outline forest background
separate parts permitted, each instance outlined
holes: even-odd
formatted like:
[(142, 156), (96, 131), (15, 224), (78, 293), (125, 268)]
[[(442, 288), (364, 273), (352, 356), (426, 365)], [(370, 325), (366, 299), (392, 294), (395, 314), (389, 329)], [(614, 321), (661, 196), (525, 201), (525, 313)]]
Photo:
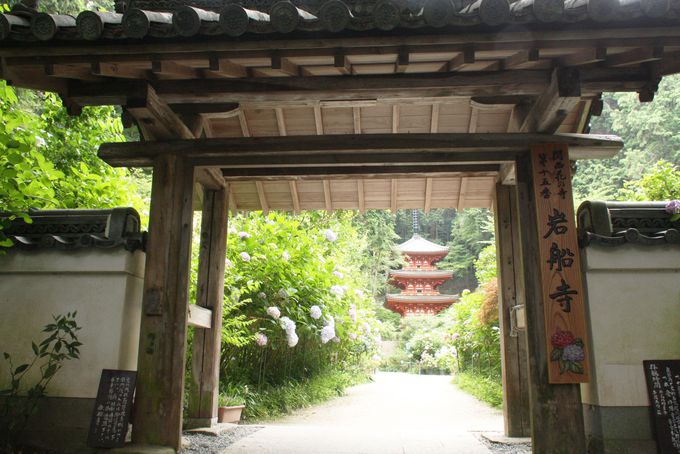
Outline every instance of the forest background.
[[(229, 261), (234, 265), (227, 269), (223, 347), (223, 396), (248, 402), (251, 417), (266, 418), (327, 397), (352, 383), (379, 360), (376, 355), (381, 338), (399, 341), (398, 355), (380, 362), (386, 369), (418, 371), (433, 369), (458, 372), (458, 381), (491, 403), (499, 404), (500, 371), (497, 311), (495, 304), (495, 257), (493, 223), (489, 210), (471, 209), (460, 213), (450, 209), (419, 213), (420, 234), (431, 241), (449, 246), (451, 252), (439, 267), (452, 270), (455, 277), (441, 291), (462, 295), (459, 303), (436, 318), (404, 322), (383, 307), (385, 293), (393, 291), (386, 283), (386, 273), (402, 264), (393, 247), (413, 234), (412, 211), (320, 214), (308, 213), (298, 217), (288, 214), (240, 214), (230, 221)], [(139, 139), (137, 130), (122, 128), (119, 109), (111, 107), (85, 108), (79, 117), (69, 117), (56, 95), (15, 89), (0, 81), (0, 211), (28, 217), (30, 209), (135, 207), (147, 222), (151, 174), (148, 169), (112, 169), (97, 158), (96, 153), (100, 143)], [(603, 115), (591, 118), (591, 133), (612, 133), (624, 138), (624, 150), (609, 160), (580, 161), (573, 182), (576, 206), (586, 199), (649, 200), (680, 199), (680, 77), (665, 77), (653, 102), (641, 104), (634, 94), (605, 94)], [(43, 0), (40, 4), (43, 10), (73, 13), (86, 8), (112, 8), (109, 0)], [(0, 247), (11, 246), (0, 225)]]

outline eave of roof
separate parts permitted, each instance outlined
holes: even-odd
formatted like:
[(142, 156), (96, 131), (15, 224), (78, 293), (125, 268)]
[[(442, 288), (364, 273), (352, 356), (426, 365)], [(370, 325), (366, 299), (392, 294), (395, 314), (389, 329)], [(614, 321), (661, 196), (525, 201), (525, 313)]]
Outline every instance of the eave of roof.
[(398, 251), (405, 254), (415, 254), (413, 255), (422, 254), (431, 255), (435, 254), (440, 255), (444, 255), (448, 254), (449, 248), (444, 246), (442, 246), (425, 239), (418, 234), (414, 234), (412, 238), (397, 246)]

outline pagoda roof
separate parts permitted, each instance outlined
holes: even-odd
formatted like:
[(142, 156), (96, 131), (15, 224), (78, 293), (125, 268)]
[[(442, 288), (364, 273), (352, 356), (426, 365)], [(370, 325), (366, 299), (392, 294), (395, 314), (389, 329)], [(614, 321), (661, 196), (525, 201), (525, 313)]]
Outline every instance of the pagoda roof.
[(401, 252), (407, 254), (414, 254), (418, 253), (425, 254), (447, 254), (449, 250), (447, 246), (442, 246), (425, 239), (418, 234), (414, 234), (411, 239), (397, 246), (397, 249)]
[(426, 295), (418, 294), (414, 295), (394, 294), (387, 294), (387, 302), (416, 303), (455, 303), (458, 299), (458, 295)]
[(405, 278), (430, 279), (448, 279), (453, 276), (453, 272), (448, 270), (406, 270), (402, 269), (400, 270), (391, 270), (388, 276), (398, 278), (402, 277)]

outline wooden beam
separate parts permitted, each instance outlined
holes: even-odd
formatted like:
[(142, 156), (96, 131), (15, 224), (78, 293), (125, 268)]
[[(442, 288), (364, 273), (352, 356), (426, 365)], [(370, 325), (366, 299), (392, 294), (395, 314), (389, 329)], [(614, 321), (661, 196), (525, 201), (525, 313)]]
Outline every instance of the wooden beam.
[(609, 56), (605, 61), (605, 65), (615, 67), (621, 67), (633, 65), (637, 65), (644, 63), (659, 61), (663, 59), (664, 53), (664, 48), (660, 46), (651, 48), (645, 47), (634, 49)]
[(505, 435), (511, 437), (528, 437), (531, 433), (531, 420), (530, 416), (526, 334), (523, 330), (518, 330), (512, 320), (514, 307), (524, 303), (524, 293), (519, 232), (522, 224), (517, 214), (517, 202), (516, 187), (499, 184), (496, 187), (495, 204), (495, 224), (497, 248), (497, 255), (499, 311), (499, 322), (501, 334), (501, 357), (503, 388), (503, 406)]
[(212, 327), (212, 311), (210, 310), (194, 304), (190, 304), (188, 308), (188, 325), (194, 327), (208, 329)]
[(406, 72), (409, 64), (409, 52), (408, 48), (404, 48), (399, 51), (397, 55), (397, 59), (395, 65), (395, 73), (399, 74)]
[(431, 178), (426, 178), (426, 184), (424, 202), (424, 212), (427, 213), (431, 210), (432, 193), (433, 179)]
[(463, 205), (465, 204), (466, 192), (467, 192), (468, 180), (464, 175), (460, 180), (460, 187), (457, 201), (456, 206), (456, 210), (460, 212), (463, 210)]
[(324, 180), (323, 183), (323, 192), (325, 204), (325, 208), (327, 212), (331, 213), (333, 209), (332, 202), (332, 196), (331, 192), (330, 181), (328, 180)]
[(364, 213), (365, 211), (365, 197), (364, 180), (362, 179), (357, 179), (357, 185), (358, 205), (360, 213)]
[(316, 131), (317, 135), (324, 135), (324, 131), (322, 114), (320, 106), (315, 106), (314, 109), (314, 114)]
[(470, 109), (470, 116), (468, 126), (468, 133), (476, 133), (479, 110), (474, 106), (476, 105), (471, 105)]
[(554, 133), (581, 98), (581, 84), (579, 70), (572, 68), (558, 68), (553, 71), (550, 86), (536, 101), (524, 120), (520, 128), (520, 132), (533, 132)]
[(298, 77), (302, 75), (300, 67), (293, 63), (287, 58), (282, 58), (279, 53), (275, 53), (271, 58), (271, 68), (280, 71), (286, 75)]
[(182, 415), (185, 370), (189, 281), (191, 258), (194, 172), (192, 166), (174, 153), (156, 158), (154, 166), (148, 239), (146, 251), (145, 272), (137, 370), (137, 384), (134, 410), (133, 443), (166, 446), (179, 450), (181, 445)]
[(395, 213), (397, 212), (397, 207), (398, 187), (398, 183), (396, 178), (391, 179), (390, 204), (391, 210), (394, 214)]
[(93, 75), (90, 68), (85, 66), (54, 64), (46, 64), (44, 68), (45, 75), (49, 76), (69, 79), (86, 80), (94, 81), (101, 80), (106, 80), (99, 76)]
[(509, 185), (514, 185), (516, 181), (516, 174), (515, 167), (514, 163), (504, 163), (500, 165), (500, 171), (498, 180), (500, 184)]
[(152, 63), (152, 68), (151, 70), (153, 74), (168, 77), (190, 79), (200, 78), (200, 72), (198, 69), (188, 66), (179, 64), (175, 62), (166, 60), (154, 60)]
[(558, 59), (558, 65), (563, 67), (582, 66), (596, 63), (604, 61), (607, 57), (607, 47), (596, 47), (594, 48), (588, 48), (580, 50), (575, 53), (567, 55)]
[(438, 132), (439, 120), (440, 104), (435, 102), (432, 106), (431, 115), (430, 128), (430, 132), (432, 133), (436, 133)]
[(394, 104), (392, 107), (392, 133), (396, 134), (397, 133), (399, 132), (400, 114), (400, 108), (399, 104)]
[(539, 60), (539, 48), (531, 48), (533, 49), (519, 51), (501, 61), (501, 70), (510, 70), (529, 62), (534, 62)]
[(531, 159), (528, 153), (516, 160), (517, 172), (518, 213), (523, 226), (519, 230), (522, 255), (522, 267), (525, 295), (526, 332), (528, 353), (532, 443), (533, 452), (539, 454), (563, 453), (568, 446), (568, 452), (579, 453), (586, 452), (586, 447), (580, 389), (578, 384), (549, 385), (548, 367), (550, 354), (547, 350), (543, 295), (541, 280), (541, 271), (545, 264), (539, 253), (539, 233), (537, 229), (537, 202), (533, 195)]
[(196, 289), (196, 305), (190, 305), (190, 317), (197, 311), (202, 311), (204, 317), (209, 316), (207, 322), (202, 325), (203, 329), (194, 330), (191, 373), (192, 377), (189, 388), (187, 423), (189, 427), (209, 427), (217, 422), (217, 403), (219, 391), (219, 381), (223, 302), (224, 298), (224, 271), (226, 254), (228, 188), (224, 186), (218, 190), (203, 189), (203, 204)]
[(269, 211), (269, 206), (264, 189), (263, 183), (261, 181), (255, 181), (259, 201), (262, 212), (266, 215)]
[(352, 66), (344, 51), (337, 51), (334, 56), (334, 66), (341, 74), (346, 75), (352, 75)]
[(217, 54), (211, 54), (209, 57), (209, 70), (204, 72), (206, 76), (212, 75), (227, 78), (244, 78), (248, 76), (248, 72), (246, 68), (238, 64), (236, 64), (224, 58), (220, 58)]
[[(371, 134), (332, 136), (303, 136), (240, 138), (222, 138), (195, 140), (180, 140), (149, 142), (104, 143), (100, 147), (99, 156), (113, 166), (149, 166), (157, 156), (176, 152), (205, 166), (225, 166), (234, 165), (234, 159), (243, 159), (250, 156), (254, 163), (266, 156), (268, 160), (305, 155), (319, 166), (329, 161), (323, 156), (350, 154), (360, 155), (368, 153), (379, 154), (398, 154), (400, 158), (408, 160), (409, 155), (428, 153), (438, 154), (449, 153), (459, 155), (459, 160), (464, 159), (482, 161), (493, 159), (512, 161), (517, 153), (526, 152), (532, 143), (567, 143), (570, 147), (570, 156), (574, 159), (588, 159), (610, 157), (623, 148), (623, 142), (617, 136), (577, 134), (554, 134), (487, 133), (477, 134), (457, 133), (413, 134)], [(431, 159), (444, 160), (453, 158), (440, 159), (433, 155)]]
[(281, 136), (286, 136), (287, 134), (286, 126), (285, 121), (283, 110), (282, 108), (275, 108), (275, 112), (277, 123), (279, 134)]
[(359, 107), (353, 107), (352, 109), (353, 113), (354, 133), (357, 134), (361, 134), (362, 131), (361, 126), (361, 108)]
[(266, 181), (291, 180), (350, 179), (355, 179), (359, 178), (366, 179), (374, 178), (379, 179), (388, 179), (406, 177), (411, 178), (415, 176), (432, 178), (444, 176), (449, 177), (465, 174), (472, 176), (485, 176), (494, 177), (499, 168), (498, 164), (487, 164), (465, 165), (453, 164), (449, 165), (429, 166), (417, 165), (389, 166), (355, 166), (333, 167), (313, 167), (307, 168), (293, 167), (289, 168), (273, 167), (249, 168), (226, 168), (221, 171), (227, 181), (251, 181), (255, 180)]
[(241, 129), (243, 137), (250, 137), (251, 135), (247, 120), (243, 111), (244, 110), (239, 110), (238, 115), (239, 122)]
[(131, 67), (116, 63), (98, 62), (91, 63), (91, 73), (96, 76), (130, 79), (147, 79), (148, 70), (135, 67)]
[(236, 214), (238, 212), (238, 208), (235, 197), (234, 197), (232, 185), (227, 185), (228, 189), (228, 206), (229, 210), (232, 214)]
[(289, 181), (289, 185), (294, 212), (296, 214), (300, 212), (300, 203), (298, 190), (296, 181)]
[(154, 140), (175, 138), (190, 139), (195, 138), (194, 134), (185, 123), (164, 101), (160, 99), (155, 91), (151, 86), (147, 86), (145, 96), (138, 98), (128, 100), (125, 108), (135, 119), (137, 123), (142, 128), (142, 132), (152, 135), (152, 137), (145, 137), (149, 140)]
[(475, 63), (475, 48), (472, 46), (466, 46), (463, 51), (458, 53), (454, 58), (446, 63), (442, 67), (439, 71), (444, 72), (454, 72), (458, 71), (467, 65)]

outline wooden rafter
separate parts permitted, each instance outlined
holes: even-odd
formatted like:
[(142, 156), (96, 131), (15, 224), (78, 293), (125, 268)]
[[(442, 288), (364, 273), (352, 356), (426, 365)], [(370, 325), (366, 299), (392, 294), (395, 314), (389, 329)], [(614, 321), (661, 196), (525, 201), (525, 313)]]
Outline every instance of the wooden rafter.
[(468, 178), (464, 176), (460, 178), (460, 186), (456, 206), (457, 211), (461, 211), (465, 203), (465, 199), (467, 190), (468, 182)]
[(424, 212), (427, 213), (430, 211), (431, 207), (432, 197), (432, 193), (433, 179), (431, 178), (426, 178), (425, 194), (424, 201)]
[(332, 199), (331, 189), (329, 180), (324, 180), (323, 183), (323, 191), (325, 206), (325, 208), (327, 212), (331, 212), (333, 210)]
[(361, 125), (361, 108), (356, 106), (352, 108), (353, 117), (354, 133), (357, 134), (361, 134), (362, 130)]
[(579, 70), (572, 68), (558, 68), (553, 71), (550, 85), (544, 93), (537, 99), (525, 118), (520, 128), (520, 132), (536, 132), (551, 133), (555, 132), (566, 117), (581, 99), (582, 94)]
[(392, 212), (395, 213), (397, 212), (397, 208), (398, 188), (398, 182), (396, 178), (391, 179), (390, 200), (390, 207)]
[(315, 121), (316, 133), (318, 135), (324, 135), (323, 119), (322, 114), (321, 107), (319, 106), (314, 106), (314, 117)]
[(439, 120), (440, 104), (436, 102), (432, 104), (431, 116), (430, 127), (430, 132), (432, 133), (436, 133), (438, 132)]
[(470, 116), (468, 126), (468, 132), (471, 133), (476, 133), (477, 127), (477, 122), (479, 113), (479, 109), (473, 104), (471, 107)]
[(238, 115), (239, 122), (241, 129), (241, 130), (243, 137), (250, 137), (251, 135), (247, 120), (245, 116), (245, 114), (243, 110), (239, 110)]
[(365, 211), (365, 197), (364, 182), (362, 179), (358, 179), (357, 182), (358, 208), (359, 207), (359, 212), (364, 213)]
[(399, 132), (400, 114), (400, 108), (399, 104), (394, 104), (392, 107), (392, 133), (396, 134), (397, 133)]
[(644, 47), (633, 49), (607, 57), (605, 61), (606, 65), (614, 67), (621, 67), (634, 65), (638, 65), (642, 63), (654, 62), (663, 59), (664, 51), (663, 47), (658, 46), (653, 48)]
[(289, 185), (291, 196), (293, 207), (295, 213), (299, 213), (300, 211), (300, 203), (298, 190), (296, 181), (289, 181)]
[(463, 173), (476, 176), (484, 175), (494, 177), (499, 170), (499, 164), (451, 164), (432, 166), (414, 164), (410, 165), (388, 166), (365, 166), (361, 165), (326, 167), (281, 167), (277, 166), (265, 167), (231, 168), (222, 168), (222, 175), (230, 181), (246, 181), (261, 180), (266, 181), (283, 180), (358, 179), (356, 178), (373, 179), (413, 178), (415, 173), (421, 177), (449, 177), (459, 175)]
[(261, 209), (265, 215), (269, 212), (269, 206), (264, 189), (264, 184), (260, 181), (256, 181), (255, 183), (259, 201)]
[(148, 86), (142, 97), (129, 100), (124, 109), (133, 117), (147, 140), (157, 140), (177, 138), (188, 139), (193, 139), (196, 137), (192, 131), (182, 119), (174, 112), (170, 106), (160, 99), (155, 91), (152, 87)]
[(574, 66), (582, 66), (600, 62), (605, 60), (607, 55), (607, 49), (604, 47), (596, 47), (594, 48), (588, 48), (580, 50), (577, 52), (559, 58), (558, 61), (559, 66), (567, 67)]
[(231, 214), (236, 214), (238, 210), (238, 207), (233, 193), (233, 189), (231, 184), (228, 184), (228, 209), (233, 213)]
[(286, 136), (287, 134), (286, 126), (285, 121), (283, 110), (282, 108), (275, 108), (275, 113), (277, 122), (278, 130), (280, 136)]

